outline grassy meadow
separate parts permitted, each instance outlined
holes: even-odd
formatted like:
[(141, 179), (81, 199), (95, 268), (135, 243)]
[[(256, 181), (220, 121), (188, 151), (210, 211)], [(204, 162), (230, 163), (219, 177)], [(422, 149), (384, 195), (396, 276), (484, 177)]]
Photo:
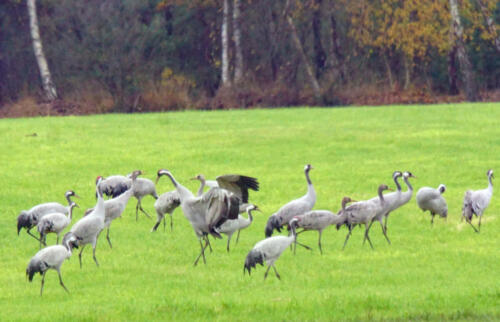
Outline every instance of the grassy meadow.
[[(500, 103), (451, 105), (368, 107), (332, 109), (307, 108), (208, 112), (195, 111), (157, 114), (0, 119), (0, 205), (0, 320), (210, 320), (500, 320), (500, 198), (495, 194), (484, 216), (481, 234), (476, 234), (467, 224), (460, 222), (462, 200), (465, 190), (487, 187), (486, 171), (492, 167), (500, 177)], [(200, 245), (180, 208), (174, 213), (174, 230), (149, 232), (155, 222), (142, 215), (135, 221), (135, 199), (131, 199), (123, 216), (111, 225), (112, 250), (102, 234), (97, 246), (98, 269), (92, 259), (91, 247), (85, 247), (82, 270), (76, 254), (62, 265), (63, 280), (70, 291), (69, 295), (60, 287), (55, 270), (47, 273), (43, 297), (39, 296), (41, 276), (36, 274), (33, 283), (28, 283), (25, 274), (26, 264), (38, 250), (38, 243), (23, 230), (17, 237), (15, 220), (20, 211), (42, 202), (55, 201), (64, 202), (64, 191), (73, 188), (81, 197), (73, 222), (81, 218), (84, 209), (95, 205), (95, 179), (97, 175), (126, 174), (137, 168), (146, 171), (144, 176), (154, 180), (159, 168), (169, 169), (180, 182), (194, 191), (199, 183), (188, 179), (201, 172), (210, 180), (221, 174), (238, 173), (258, 177), (262, 189), (249, 197), (264, 213), (256, 213), (253, 225), (241, 233), (240, 240), (227, 254), (225, 239), (212, 242), (215, 251), (207, 256), (207, 265), (192, 266)], [(343, 195), (361, 200), (373, 197), (380, 183), (396, 188), (390, 177), (394, 170), (409, 170), (415, 175), (414, 188), (447, 184), (448, 221), (436, 217), (433, 228), (430, 224), (430, 215), (419, 210), (413, 197), (409, 204), (391, 214), (387, 227), (393, 245), (387, 244), (377, 224), (370, 233), (375, 249), (362, 245), (363, 230), (356, 229), (345, 250), (341, 250), (347, 230), (326, 229), (323, 235), (323, 256), (318, 253), (316, 232), (302, 233), (300, 241), (314, 247), (311, 252), (299, 247), (296, 256), (287, 250), (275, 264), (283, 280), (277, 280), (271, 272), (267, 280), (263, 280), (265, 268), (260, 266), (249, 276), (242, 273), (245, 256), (256, 242), (264, 238), (264, 227), (268, 217), (282, 205), (306, 193), (303, 168), (306, 163), (312, 163), (311, 177), (317, 193), (316, 209), (338, 211)], [(159, 194), (174, 189), (168, 178), (163, 177), (156, 187)], [(155, 217), (152, 196), (143, 199), (143, 207)], [(55, 243), (55, 235), (48, 235), (49, 244)]]

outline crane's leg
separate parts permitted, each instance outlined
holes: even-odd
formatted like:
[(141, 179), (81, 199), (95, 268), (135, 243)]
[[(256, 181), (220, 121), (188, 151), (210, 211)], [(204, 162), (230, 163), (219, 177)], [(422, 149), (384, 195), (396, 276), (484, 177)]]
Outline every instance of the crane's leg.
[[(142, 207), (142, 205), (141, 200), (138, 200), (138, 205), (137, 205), (139, 210), (143, 213), (150, 219), (152, 218)], [(137, 213), (136, 214), (137, 216)]]
[(296, 241), (296, 244), (303, 247), (308, 250), (312, 250), (312, 248), (304, 244), (300, 243)]
[(386, 233), (387, 231), (387, 224), (389, 213), (388, 214), (383, 217), (385, 217), (384, 220), (384, 226)]
[(42, 295), (44, 284), (45, 275), (47, 271), (44, 271), (42, 275), (41, 287), (40, 292), (40, 296), (42, 296)]
[(431, 226), (433, 226), (434, 218), (435, 216), (432, 212), (431, 214)]
[(374, 248), (368, 234), (369, 234), (369, 230), (371, 225), (372, 224), (368, 225), (365, 224), (365, 237), (368, 241), (372, 249), (374, 249)]
[(242, 230), (238, 230), (237, 236), (236, 243), (237, 244), (239, 240), (240, 232)]
[(207, 244), (209, 248), (211, 253), (213, 252), (210, 241), (209, 242), (209, 238), (207, 234), (205, 237), (205, 239)]
[(101, 233), (99, 233), (94, 241), (92, 245), (93, 249), (93, 258), (97, 266), (98, 268), (99, 266), (99, 264), (95, 255), (96, 247), (98, 238), (100, 234)]
[(82, 253), (86, 245), (83, 245), (80, 251), (78, 256), (79, 256), (80, 269), (81, 267), (82, 269), (82, 261), (81, 256), (82, 258)]
[[(372, 224), (373, 224), (373, 221), (372, 220), (368, 226), (368, 228), (366, 223), (365, 225), (365, 235), (363, 241), (363, 245), (365, 244), (367, 233), (366, 235), (366, 230), (369, 230), (370, 229)], [(361, 228), (361, 225), (360, 226)]]
[(226, 237), (228, 237), (227, 244), (227, 252), (231, 251), (230, 250), (230, 242), (232, 235), (233, 234), (230, 234)]
[(152, 232), (156, 231), (161, 222), (164, 218), (164, 216), (160, 211), (156, 210), (157, 214), (157, 221), (151, 230), (151, 232)]
[(30, 232), (31, 228), (29, 228), (28, 230), (27, 228), (27, 233), (34, 238), (40, 242), (41, 242), (41, 240)]
[(349, 231), (346, 237), (342, 250), (344, 250), (350, 236), (352, 232), (353, 227), (351, 224), (349, 227)]
[(271, 265), (269, 265), (266, 271), (264, 277), (264, 281), (266, 279), (269, 271), (271, 267)]
[(274, 270), (276, 277), (280, 280), (281, 280), (280, 276), (275, 267), (274, 264), (272, 266)]
[(472, 221), (467, 220), (468, 224), (469, 223), (476, 233), (479, 233), (479, 231), (475, 228), (471, 222)]
[(68, 293), (69, 293), (68, 289), (66, 287), (63, 282), (61, 274), (59, 268), (57, 271), (58, 273), (60, 284), (66, 291)]
[(319, 232), (318, 246), (319, 246), (320, 253), (321, 255), (323, 254), (322, 249), (321, 242), (322, 230), (317, 231)]
[(478, 234), (480, 232), (481, 222), (482, 216), (483, 215), (479, 216), (478, 230)]
[[(169, 214), (170, 218), (170, 226), (172, 232), (173, 230), (173, 214)], [(164, 227), (165, 229), (165, 226)]]
[(59, 244), (59, 234), (58, 232), (57, 237), (56, 244)]
[(138, 221), (138, 213), (140, 200), (139, 202), (139, 199), (136, 205), (136, 221)]
[(201, 249), (201, 250), (200, 254), (199, 254), (194, 263), (194, 266), (196, 266), (201, 256), (202, 257), (203, 257), (204, 264), (206, 264), (206, 260), (205, 256), (204, 251), (207, 246), (207, 242), (206, 241), (204, 247), (200, 238), (199, 240)]
[(110, 230), (108, 227), (107, 231), (106, 238), (110, 246), (110, 248), (112, 248), (112, 244), (110, 240), (109, 235)]
[(391, 243), (387, 235), (387, 231), (386, 231), (384, 226), (382, 222), (382, 218), (379, 219), (379, 220), (383, 234), (384, 234), (384, 236), (386, 239), (389, 245), (391, 245)]
[(43, 239), (43, 233), (40, 233), (39, 245), (39, 249), (43, 248), (42, 247)]

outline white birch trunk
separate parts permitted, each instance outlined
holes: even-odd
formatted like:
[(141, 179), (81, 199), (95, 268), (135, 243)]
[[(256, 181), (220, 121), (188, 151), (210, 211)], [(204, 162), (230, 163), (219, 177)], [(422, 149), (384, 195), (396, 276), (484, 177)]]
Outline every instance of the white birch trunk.
[(494, 45), (497, 51), (500, 52), (500, 36), (497, 32), (495, 23), (492, 16), (491, 16), (486, 5), (482, 0), (477, 1), (481, 9), (482, 14), (485, 20), (488, 30), (494, 39)]
[(243, 78), (243, 55), (241, 43), (241, 4), (240, 0), (234, 0), (233, 5), (233, 26), (234, 46), (235, 50), (234, 81), (236, 83), (240, 83)]
[(33, 44), (34, 52), (39, 69), (41, 77), (43, 87), (46, 98), (50, 101), (57, 99), (57, 94), (56, 89), (52, 81), (47, 61), (44, 54), (42, 46), (42, 42), (40, 37), (37, 17), (36, 6), (35, 0), (27, 0), (27, 5), (30, 23), (30, 30)]
[(221, 31), (222, 49), (222, 60), (221, 64), (222, 72), (222, 86), (230, 86), (229, 65), (229, 46), (228, 31), (229, 9), (229, 0), (223, 0), (223, 19)]
[(465, 45), (463, 39), (463, 29), (460, 18), (459, 14), (458, 5), (456, 0), (449, 0), (450, 6), (450, 10), (452, 21), (452, 30), (457, 49), (457, 55), (464, 83), (466, 97), (468, 101), (476, 101), (478, 98), (477, 88), (474, 75), (471, 64), (465, 49)]

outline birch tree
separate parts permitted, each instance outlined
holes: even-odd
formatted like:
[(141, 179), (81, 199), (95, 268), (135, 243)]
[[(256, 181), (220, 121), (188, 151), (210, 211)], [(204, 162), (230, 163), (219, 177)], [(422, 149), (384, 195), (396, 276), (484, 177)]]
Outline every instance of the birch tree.
[(239, 83), (243, 80), (243, 53), (241, 43), (241, 4), (240, 0), (234, 0), (233, 5), (233, 26), (234, 48), (235, 52), (234, 73), (234, 82)]
[(221, 63), (222, 73), (222, 87), (229, 86), (231, 82), (229, 72), (229, 38), (228, 31), (229, 9), (229, 0), (223, 0), (223, 19), (221, 31), (222, 53), (222, 59)]
[(457, 55), (464, 84), (465, 88), (466, 99), (469, 101), (476, 101), (478, 98), (477, 88), (474, 75), (470, 61), (466, 51), (464, 42), (463, 33), (463, 29), (459, 13), (457, 1), (455, 0), (449, 0), (450, 6), (451, 22), (452, 42), (456, 44)]
[(36, 9), (36, 0), (27, 0), (27, 5), (29, 17), (30, 25), (30, 30), (33, 46), (35, 56), (39, 69), (43, 88), (45, 96), (48, 101), (54, 101), (57, 97), (57, 92), (55, 87), (52, 81), (47, 61), (44, 54), (40, 35)]

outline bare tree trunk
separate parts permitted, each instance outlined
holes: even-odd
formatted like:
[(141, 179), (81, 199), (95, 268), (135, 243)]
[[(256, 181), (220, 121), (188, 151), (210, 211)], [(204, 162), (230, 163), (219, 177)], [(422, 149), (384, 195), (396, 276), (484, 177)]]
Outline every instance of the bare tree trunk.
[(452, 95), (456, 95), (459, 93), (458, 89), (457, 80), (456, 59), (456, 46), (452, 45), (448, 54), (448, 70), (449, 90), (449, 94)]
[(222, 60), (221, 64), (222, 72), (222, 86), (230, 86), (231, 80), (230, 82), (229, 67), (229, 42), (228, 31), (229, 9), (229, 0), (223, 0), (223, 19), (221, 31), (222, 49)]
[(404, 88), (405, 90), (409, 88), (411, 81), (411, 68), (409, 59), (405, 54), (403, 58), (403, 59), (405, 74), (405, 79)]
[(337, 26), (335, 17), (333, 11), (330, 15), (331, 34), (332, 38), (332, 50), (331, 54), (332, 58), (332, 65), (337, 67), (342, 83), (344, 83), (348, 80), (346, 79), (347, 73), (347, 69), (345, 65), (345, 59), (342, 53), (341, 46), (337, 31)]
[(240, 0), (234, 0), (233, 5), (233, 31), (234, 41), (235, 57), (234, 82), (239, 83), (243, 80), (243, 53), (241, 43), (241, 4)]
[(289, 12), (290, 4), (290, 0), (287, 0), (285, 6), (284, 15), (289, 26), (291, 33), (292, 39), (302, 61), (305, 66), (307, 75), (309, 79), (314, 92), (315, 98), (318, 104), (322, 102), (322, 97), (320, 87), (305, 53), (301, 42), (298, 36), (298, 33), (293, 21), (293, 19)]
[(40, 72), (43, 87), (46, 98), (49, 101), (54, 101), (57, 97), (57, 92), (55, 87), (52, 81), (51, 76), (49, 69), (48, 64), (43, 51), (42, 42), (40, 37), (37, 17), (36, 6), (35, 0), (27, 0), (27, 5), (30, 23), (30, 31), (32, 39), (33, 44), (34, 52)]
[(324, 70), (326, 59), (326, 54), (323, 48), (321, 37), (321, 8), (322, 0), (314, 0), (314, 7), (312, 25), (314, 40), (315, 64), (316, 73), (315, 74), (317, 78), (320, 78)]
[(450, 9), (452, 20), (452, 30), (454, 41), (456, 45), (457, 49), (457, 54), (460, 67), (463, 78), (465, 89), (466, 97), (468, 101), (478, 101), (478, 93), (477, 86), (471, 64), (465, 48), (465, 45), (463, 39), (463, 29), (460, 18), (458, 8), (457, 0), (449, 0), (450, 5)]
[(494, 44), (497, 51), (500, 52), (500, 36), (497, 32), (495, 23), (492, 16), (483, 0), (477, 0), (478, 3), (487, 26), (490, 33), (494, 39)]
[(386, 68), (387, 74), (388, 80), (389, 78), (389, 83), (391, 90), (394, 88), (394, 82), (392, 73), (391, 66), (387, 53), (384, 52), (383, 57)]

